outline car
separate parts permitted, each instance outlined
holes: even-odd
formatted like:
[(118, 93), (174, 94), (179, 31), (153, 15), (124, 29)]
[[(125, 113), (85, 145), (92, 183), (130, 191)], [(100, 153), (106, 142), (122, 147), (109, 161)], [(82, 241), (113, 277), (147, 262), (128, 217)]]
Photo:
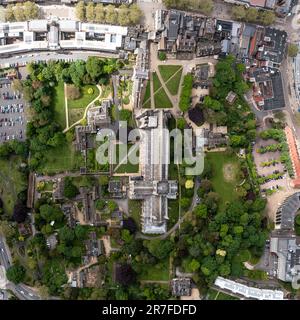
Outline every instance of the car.
[(22, 290), (19, 292), (22, 294), (24, 294), (24, 291)]

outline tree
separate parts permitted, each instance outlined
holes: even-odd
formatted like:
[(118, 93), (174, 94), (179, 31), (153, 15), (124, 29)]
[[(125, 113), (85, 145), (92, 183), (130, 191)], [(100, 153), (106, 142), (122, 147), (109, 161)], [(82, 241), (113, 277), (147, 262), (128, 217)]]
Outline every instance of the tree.
[(140, 8), (137, 4), (134, 4), (130, 6), (129, 15), (130, 23), (133, 25), (135, 25), (139, 23), (143, 14)]
[(187, 198), (184, 197), (180, 199), (180, 204), (183, 209), (187, 209), (189, 207), (190, 203), (190, 199), (188, 198)]
[(75, 197), (79, 192), (78, 188), (74, 185), (71, 178), (70, 177), (66, 177), (64, 181), (64, 190), (63, 192), (65, 197), (71, 199)]
[(88, 57), (86, 64), (86, 69), (88, 73), (94, 81), (97, 81), (103, 73), (103, 60), (100, 59), (96, 57)]
[(132, 115), (132, 112), (131, 111), (126, 109), (122, 109), (119, 114), (119, 119), (122, 121), (127, 121), (127, 122), (131, 119)]
[(13, 8), (14, 6), (10, 4), (6, 7), (5, 14), (5, 21), (7, 21), (11, 22), (15, 21), (15, 18)]
[(95, 20), (95, 7), (93, 2), (89, 2), (86, 7), (85, 9), (86, 11), (85, 15), (87, 20), (87, 21), (92, 22), (96, 21)]
[(79, 88), (74, 85), (67, 85), (67, 98), (71, 100), (75, 100), (80, 98), (81, 95), (80, 88)]
[(195, 213), (197, 217), (205, 219), (206, 218), (207, 218), (208, 213), (207, 206), (204, 204), (201, 204), (197, 205), (194, 209), (194, 213)]
[(258, 16), (258, 10), (255, 8), (249, 8), (248, 10), (247, 8), (246, 15), (246, 21), (251, 22), (255, 22), (257, 20)]
[(27, 214), (27, 209), (25, 205), (19, 202), (14, 206), (13, 215), (13, 219), (18, 223), (22, 223), (26, 220)]
[(136, 274), (135, 272), (130, 265), (126, 264), (119, 264), (116, 269), (116, 281), (122, 285), (127, 286), (132, 285), (136, 280)]
[(233, 18), (237, 20), (241, 20), (243, 21), (245, 19), (246, 15), (246, 11), (244, 7), (243, 6), (235, 5), (232, 8), (232, 14)]
[(100, 23), (104, 23), (105, 21), (105, 12), (103, 4), (102, 5), (101, 3), (96, 5), (94, 10), (95, 18), (95, 22)]
[(75, 237), (75, 233), (74, 233), (73, 229), (72, 229), (67, 226), (63, 226), (59, 231), (59, 237), (60, 241), (68, 242), (72, 242), (73, 241)]
[(69, 68), (69, 74), (73, 83), (78, 87), (80, 87), (82, 84), (82, 80), (87, 71), (86, 70), (86, 65), (85, 61), (79, 60), (78, 60), (74, 62), (73, 61)]
[(122, 228), (123, 227), (125, 229), (129, 230), (131, 234), (134, 234), (137, 230), (137, 226), (133, 218), (129, 217), (129, 218), (123, 220)]
[(160, 61), (165, 61), (167, 58), (167, 56), (165, 52), (159, 51), (158, 53), (158, 57)]
[(77, 3), (75, 7), (75, 11), (76, 17), (78, 20), (83, 21), (85, 20), (85, 5), (83, 1), (81, 1)]
[(259, 21), (264, 25), (270, 25), (274, 23), (276, 18), (275, 13), (272, 11), (262, 10), (264, 11), (259, 12)]
[(26, 272), (25, 268), (19, 265), (14, 265), (10, 267), (9, 267), (6, 272), (7, 279), (12, 282), (16, 284), (17, 284), (24, 281), (26, 273)]
[(288, 56), (292, 57), (296, 57), (298, 53), (299, 49), (297, 44), (289, 44), (288, 47)]
[(186, 123), (185, 119), (181, 117), (182, 118), (177, 118), (176, 122), (177, 126), (178, 129), (183, 130), (185, 128), (186, 124)]
[(29, 1), (26, 1), (24, 4), (23, 8), (24, 10), (24, 15), (27, 21), (28, 20), (32, 20), (38, 18), (39, 14), (39, 9), (37, 5), (33, 2)]
[(145, 241), (145, 244), (144, 244), (148, 249), (151, 254), (155, 257), (160, 260), (163, 260), (168, 257), (170, 253), (173, 249), (174, 248), (174, 244), (169, 240), (164, 240), (154, 239), (156, 240)]
[(204, 14), (207, 15), (211, 14), (213, 10), (213, 1), (211, 0), (204, 0), (200, 1), (196, 0), (192, 0), (192, 3), (195, 3), (195, 7)]
[(124, 4), (123, 4), (119, 7), (118, 14), (118, 24), (123, 25), (121, 26), (129, 25), (130, 23), (130, 18), (129, 11), (126, 5)]
[(106, 205), (106, 202), (104, 200), (100, 199), (98, 199), (95, 204), (96, 209), (100, 211), (104, 209)]
[(106, 22), (109, 24), (116, 24), (118, 19), (118, 15), (116, 11), (114, 6), (112, 5), (108, 5), (106, 8), (106, 16), (105, 14)]
[(7, 221), (5, 220), (1, 221), (0, 222), (0, 234), (4, 235), (8, 239), (13, 237), (16, 233), (16, 229)]
[(108, 200), (107, 205), (108, 208), (111, 213), (118, 209), (118, 206), (116, 202), (112, 200)]
[(193, 189), (194, 187), (194, 181), (191, 179), (187, 180), (186, 180), (185, 184), (185, 188), (188, 189)]
[(17, 3), (14, 8), (14, 16), (16, 21), (24, 21), (25, 19), (24, 11), (23, 9), (23, 5), (21, 3)]

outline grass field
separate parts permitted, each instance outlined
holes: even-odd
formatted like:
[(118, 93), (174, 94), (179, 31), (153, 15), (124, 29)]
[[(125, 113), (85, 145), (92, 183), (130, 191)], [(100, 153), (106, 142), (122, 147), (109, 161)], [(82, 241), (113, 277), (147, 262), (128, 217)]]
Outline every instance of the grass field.
[(144, 270), (143, 269), (139, 275), (139, 280), (143, 280), (162, 281), (168, 281), (169, 279), (169, 260), (168, 258), (163, 261), (157, 264), (147, 266)]
[(177, 72), (175, 76), (168, 82), (166, 84), (167, 88), (172, 95), (177, 95), (178, 93), (180, 82), (182, 74), (182, 68), (181, 70)]
[(71, 127), (71, 125), (79, 120), (81, 120), (84, 115), (85, 108), (77, 108), (75, 109), (71, 109), (67, 110), (69, 111), (69, 124)]
[[(99, 95), (99, 91), (98, 88), (94, 85), (86, 85), (81, 88), (82, 95), (81, 98), (74, 100), (69, 100), (68, 98), (68, 107), (69, 109), (84, 108), (91, 102)], [(91, 87), (93, 89), (93, 93), (91, 94), (88, 93), (88, 91)]]
[(183, 67), (179, 65), (159, 65), (158, 67), (162, 78), (163, 78), (164, 82), (166, 82), (181, 68)]
[(213, 289), (209, 289), (208, 292), (208, 300), (239, 300), (239, 299), (235, 297), (228, 294), (222, 293), (224, 292), (217, 291)]
[(43, 173), (52, 174), (61, 172), (66, 171), (78, 170), (82, 166), (84, 165), (84, 161), (83, 157), (80, 153), (76, 152), (72, 145), (66, 143), (65, 145), (58, 148), (52, 148), (47, 151), (45, 155), (45, 160), (42, 164), (38, 171)]
[(57, 86), (55, 87), (55, 91), (53, 99), (54, 103), (54, 109), (56, 122), (60, 124), (60, 125), (63, 130), (66, 126), (65, 108), (64, 89), (64, 84), (63, 82), (59, 82)]
[(154, 96), (155, 104), (155, 108), (172, 108), (173, 106), (166, 93), (164, 89), (162, 87)]
[[(119, 159), (119, 148), (117, 148), (116, 151), (117, 164), (115, 165), (115, 169), (116, 168), (118, 169), (114, 171), (117, 173), (135, 173), (139, 172), (139, 163), (135, 164), (130, 163), (129, 159), (127, 159), (127, 163), (122, 164), (117, 168), (118, 165), (123, 159)], [(127, 147), (127, 154), (133, 150), (134, 150), (132, 155), (137, 154), (137, 158), (139, 155), (139, 150), (131, 144), (128, 144)], [(122, 145), (120, 143), (119, 147), (123, 146)], [(124, 145), (125, 148), (127, 146), (125, 145)], [(134, 148), (136, 149), (131, 149)]]
[(205, 161), (210, 162), (212, 166), (213, 176), (211, 180), (215, 190), (219, 195), (221, 199), (220, 204), (220, 208), (223, 209), (227, 203), (238, 198), (235, 191), (236, 184), (238, 183), (237, 178), (238, 180), (239, 165), (237, 157), (234, 155), (228, 155), (223, 152), (211, 152), (206, 154)]
[(155, 92), (162, 86), (160, 81), (156, 73), (154, 72), (152, 73), (153, 81), (153, 92)]
[(151, 83), (150, 85), (150, 80), (148, 80), (146, 88), (144, 97), (143, 102), (144, 105), (147, 101), (148, 100), (150, 100), (151, 88), (150, 89)]
[(4, 211), (9, 214), (12, 214), (13, 208), (16, 201), (18, 193), (26, 189), (27, 183), (24, 178), (24, 176), (18, 171), (19, 165), (20, 167), (21, 161), (19, 157), (13, 157), (9, 160), (0, 160), (0, 197), (3, 201), (4, 207)]
[(137, 229), (140, 230), (140, 217), (142, 209), (142, 201), (138, 200), (132, 200), (128, 199), (128, 207), (130, 216), (133, 218), (137, 226)]

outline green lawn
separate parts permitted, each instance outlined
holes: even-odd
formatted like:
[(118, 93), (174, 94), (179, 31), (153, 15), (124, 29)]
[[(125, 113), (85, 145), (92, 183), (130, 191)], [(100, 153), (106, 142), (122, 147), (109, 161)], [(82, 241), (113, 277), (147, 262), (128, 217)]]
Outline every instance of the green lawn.
[(172, 108), (173, 106), (166, 93), (164, 89), (162, 87), (154, 96), (155, 104), (155, 108)]
[(65, 108), (64, 89), (64, 84), (63, 82), (59, 82), (57, 86), (55, 87), (55, 91), (53, 99), (54, 103), (54, 107), (55, 117), (57, 123), (60, 124), (60, 125), (63, 130), (66, 126)]
[[(206, 154), (204, 161), (208, 161), (212, 165), (213, 176), (211, 180), (213, 185), (214, 190), (217, 192), (220, 197), (220, 208), (223, 209), (226, 205), (226, 203), (234, 200), (238, 198), (238, 197), (235, 191), (235, 188), (238, 182), (238, 177), (239, 167), (238, 158), (234, 155), (228, 155), (223, 152), (210, 152)], [(224, 176), (226, 174), (227, 178)]]
[(140, 230), (140, 219), (142, 208), (142, 201), (140, 200), (134, 200), (128, 199), (128, 207), (130, 216), (133, 218), (137, 226), (138, 230)]
[(153, 83), (153, 92), (155, 92), (162, 86), (160, 81), (156, 73), (154, 72), (152, 73)]
[(61, 172), (66, 171), (79, 170), (80, 167), (84, 165), (84, 161), (83, 157), (80, 153), (75, 151), (74, 147), (70, 144), (66, 143), (66, 144), (57, 148), (52, 148), (48, 150), (45, 154), (45, 159), (38, 170), (38, 172), (42, 172), (44, 174), (52, 174)]
[(71, 109), (67, 110), (69, 111), (69, 123), (70, 127), (73, 123), (75, 123), (83, 118), (84, 114), (85, 108), (77, 108), (75, 109)]
[(139, 280), (143, 280), (162, 281), (168, 281), (169, 279), (169, 260), (168, 258), (163, 261), (159, 262), (158, 264), (152, 265), (148, 265), (146, 266), (148, 267), (141, 271), (142, 272), (138, 275)]
[(150, 109), (151, 107), (151, 98), (150, 100), (149, 98), (147, 102), (143, 104), (142, 108)]
[(182, 74), (182, 68), (181, 70), (177, 72), (175, 76), (168, 82), (166, 84), (167, 88), (172, 95), (177, 95), (178, 93), (180, 82)]
[(12, 214), (13, 208), (16, 201), (18, 193), (26, 189), (27, 185), (27, 182), (24, 176), (20, 173), (18, 169), (21, 163), (21, 159), (18, 157), (11, 157), (11, 160), (0, 160), (0, 197), (3, 201), (4, 207), (4, 211), (9, 214)]
[[(115, 172), (118, 173), (135, 173), (139, 172), (139, 163), (135, 164), (130, 163), (129, 159), (127, 159), (127, 163), (121, 164)], [(116, 149), (117, 164), (115, 165), (115, 169), (118, 165), (123, 159), (119, 159), (119, 148), (117, 148), (122, 146), (120, 143)], [(128, 144), (127, 148), (127, 154), (130, 152), (131, 148), (134, 148), (132, 144)], [(133, 154), (137, 153), (137, 157), (139, 154), (139, 150), (135, 151), (133, 151)], [(126, 147), (126, 145), (123, 146)], [(136, 150), (135, 148), (134, 150)]]
[(150, 80), (148, 80), (146, 88), (144, 97), (143, 102), (144, 105), (146, 101), (147, 103), (148, 98), (150, 100), (151, 89), (150, 87), (151, 83), (150, 85)]
[(239, 300), (238, 298), (222, 292), (214, 290), (215, 289), (209, 289), (208, 292), (208, 300)]
[[(73, 100), (69, 100), (68, 98), (68, 107), (69, 109), (82, 108), (86, 108), (87, 105), (91, 102), (99, 95), (99, 91), (96, 85), (86, 85), (81, 88), (82, 95), (79, 99)], [(91, 94), (88, 93), (88, 91), (91, 87), (93, 89), (93, 93)]]
[(166, 82), (180, 69), (182, 69), (182, 66), (178, 65), (159, 65), (158, 67), (162, 78), (163, 78), (164, 82)]

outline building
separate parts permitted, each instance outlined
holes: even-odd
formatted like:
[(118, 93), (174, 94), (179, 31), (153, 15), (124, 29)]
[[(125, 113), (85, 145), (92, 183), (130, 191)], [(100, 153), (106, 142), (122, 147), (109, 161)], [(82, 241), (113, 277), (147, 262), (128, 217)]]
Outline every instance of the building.
[(136, 118), (141, 132), (140, 149), (140, 159), (141, 177), (130, 177), (129, 182), (129, 191), (128, 195), (130, 199), (134, 199), (143, 200), (141, 220), (142, 228), (142, 233), (153, 234), (161, 234), (165, 233), (167, 229), (168, 211), (168, 199), (176, 199), (178, 189), (177, 182), (172, 180), (168, 180), (169, 148), (169, 139), (166, 134), (166, 113), (162, 110), (150, 110), (139, 113)]
[(226, 147), (228, 144), (229, 139), (227, 133), (227, 127), (225, 126), (218, 126), (215, 124), (211, 124), (205, 123), (202, 127), (202, 132), (198, 135), (194, 135), (193, 138), (193, 143), (195, 147), (195, 150), (201, 150), (203, 146), (203, 141), (204, 143), (205, 150), (209, 150), (214, 149), (220, 147)]
[(68, 49), (71, 50), (92, 50), (116, 53), (123, 48), (125, 38), (128, 33), (128, 28), (120, 26), (97, 24), (88, 23), (72, 20), (60, 20), (56, 21), (46, 20), (34, 20), (22, 22), (12, 22), (0, 23), (0, 55), (31, 51)]
[(263, 300), (282, 300), (284, 299), (284, 295), (283, 291), (277, 290), (261, 289), (253, 287), (250, 287), (240, 283), (218, 276), (214, 284), (218, 287), (225, 290), (233, 293), (250, 299)]
[(221, 51), (221, 45), (218, 32), (216, 34), (216, 20), (211, 18), (192, 14), (176, 10), (158, 10), (155, 15), (155, 31), (157, 35), (156, 40), (158, 43), (158, 49), (174, 55), (179, 59), (191, 59), (196, 56), (198, 57), (219, 54)]
[(300, 270), (300, 246), (299, 239), (296, 237), (294, 229), (294, 220), (300, 208), (300, 192), (297, 192), (286, 198), (282, 204), (278, 209), (276, 213), (275, 228), (271, 236), (270, 245), (270, 252), (275, 258), (273, 261), (273, 268), (276, 273), (276, 277), (281, 280), (287, 282), (293, 282), (299, 280)]
[(140, 47), (135, 50), (136, 60), (136, 65), (135, 63), (132, 79), (133, 83), (132, 94), (132, 99), (134, 108), (139, 108), (142, 98), (145, 93), (146, 88), (146, 84), (149, 79), (149, 53), (148, 42), (145, 40), (141, 42)]
[(111, 119), (109, 115), (109, 110), (111, 107), (111, 100), (107, 99), (105, 99), (101, 101), (101, 106), (94, 106), (88, 110), (87, 114), (87, 118), (88, 126), (90, 126), (91, 127), (93, 131), (97, 131), (98, 129), (107, 127), (111, 122)]
[(190, 296), (191, 294), (192, 287), (191, 286), (192, 283), (190, 278), (174, 278), (176, 279), (172, 279), (171, 284), (172, 295), (177, 297), (182, 296)]
[(123, 184), (121, 180), (111, 180), (109, 181), (108, 190), (112, 198), (123, 198), (126, 194), (126, 186), (124, 185)]

